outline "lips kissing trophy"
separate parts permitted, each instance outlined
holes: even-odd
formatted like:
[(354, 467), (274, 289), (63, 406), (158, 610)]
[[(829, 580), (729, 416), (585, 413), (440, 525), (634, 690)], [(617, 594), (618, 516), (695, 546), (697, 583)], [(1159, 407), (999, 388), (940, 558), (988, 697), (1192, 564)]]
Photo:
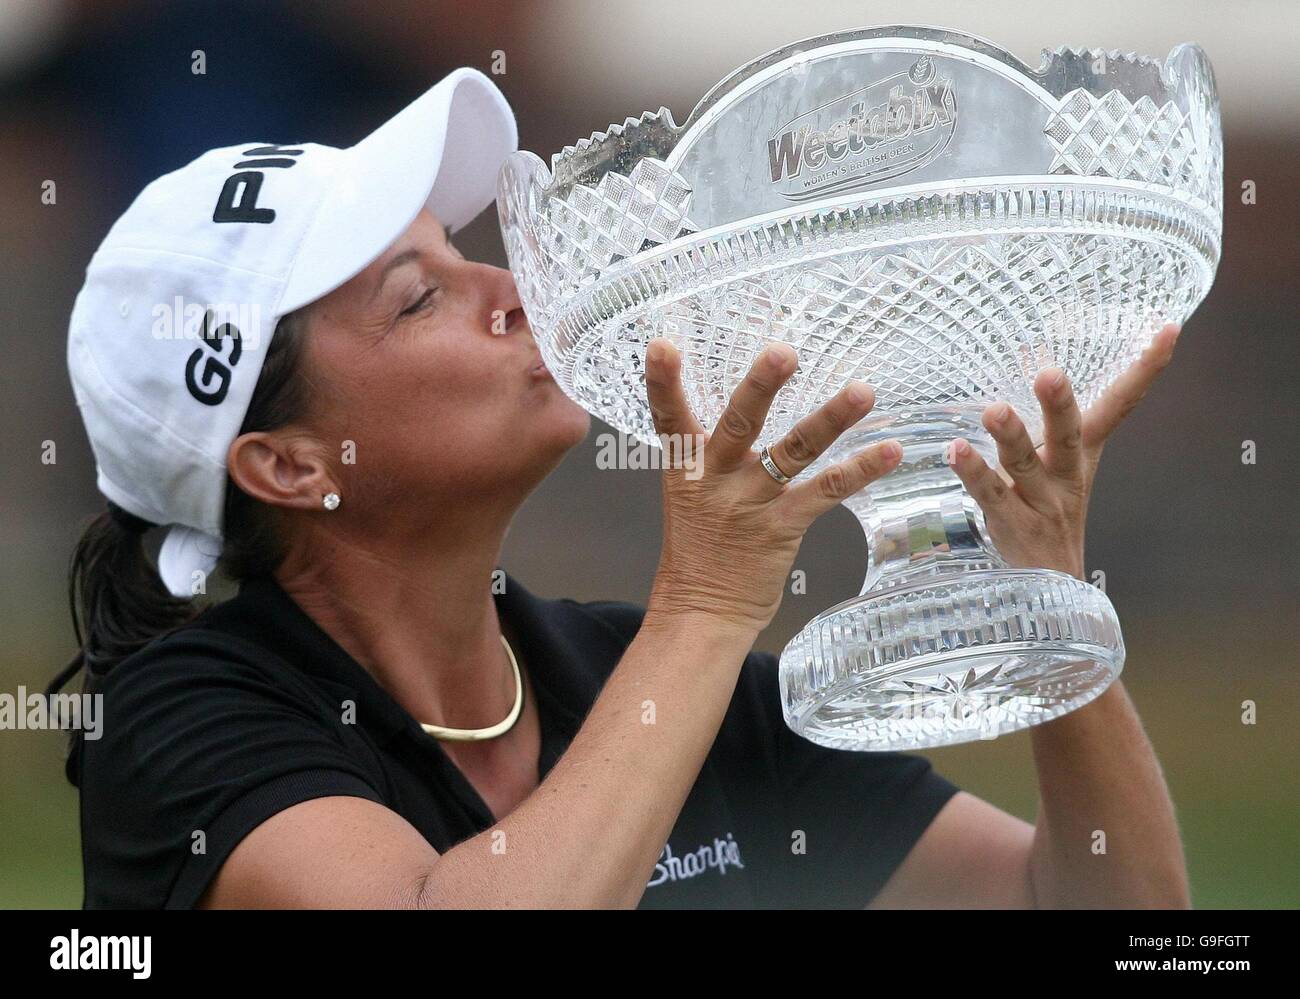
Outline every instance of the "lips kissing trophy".
[(945, 461), (946, 447), (960, 435), (993, 465), (997, 448), (979, 420), (986, 405), (1002, 399), (1014, 406), (1038, 444), (1043, 430), (1032, 382), (1042, 367), (1061, 366), (1085, 408), (1133, 361), (1165, 322), (1184, 322), (1207, 293), (1218, 264), (1222, 223), (1222, 145), (1218, 101), (1209, 61), (1199, 46), (1178, 45), (1165, 60), (1101, 50), (1056, 49), (1035, 70), (986, 40), (943, 29), (893, 26), (814, 37), (760, 56), (715, 85), (679, 128), (663, 106), (564, 148), (547, 166), (531, 152), (515, 152), (500, 171), (498, 210), (509, 261), (544, 359), (563, 389), (590, 412), (643, 442), (658, 444), (643, 385), (646, 343), (664, 335), (681, 350), (684, 388), (703, 427), (712, 427), (761, 348), (776, 340), (796, 348), (799, 369), (777, 396), (759, 443), (772, 444), (852, 378), (874, 386), (876, 407), (805, 474), (887, 437), (901, 440), (905, 456), (893, 472), (846, 501), (870, 542), (862, 594), (820, 613), (787, 645), (780, 659), (780, 687), (786, 724), (815, 743), (850, 750), (907, 750), (995, 737), (1063, 715), (1100, 695), (1122, 669), (1124, 648), (1116, 613), (1102, 590), (1061, 572), (1009, 567), (989, 538), (982, 513)]

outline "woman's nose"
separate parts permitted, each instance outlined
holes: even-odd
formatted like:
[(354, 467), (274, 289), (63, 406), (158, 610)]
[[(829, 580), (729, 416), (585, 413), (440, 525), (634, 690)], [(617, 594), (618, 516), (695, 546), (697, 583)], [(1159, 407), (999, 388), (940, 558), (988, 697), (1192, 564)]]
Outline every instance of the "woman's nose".
[(490, 300), (491, 323), (490, 328), (494, 334), (501, 335), (518, 331), (526, 318), (512, 273), (507, 269), (488, 265), (487, 269), (490, 273), (485, 279)]

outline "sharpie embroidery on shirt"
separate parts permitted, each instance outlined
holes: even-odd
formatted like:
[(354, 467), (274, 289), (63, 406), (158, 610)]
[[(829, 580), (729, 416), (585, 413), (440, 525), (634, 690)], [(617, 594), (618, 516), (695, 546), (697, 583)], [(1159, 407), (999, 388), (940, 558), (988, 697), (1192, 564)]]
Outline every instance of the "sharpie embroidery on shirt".
[(717, 868), (719, 873), (724, 875), (728, 866), (744, 869), (738, 845), (734, 840), (732, 834), (728, 833), (725, 841), (715, 837), (712, 845), (702, 845), (695, 851), (679, 857), (674, 856), (670, 844), (666, 844), (655, 867), (652, 879), (647, 884), (648, 888), (665, 882), (689, 879), (704, 873), (710, 868)]

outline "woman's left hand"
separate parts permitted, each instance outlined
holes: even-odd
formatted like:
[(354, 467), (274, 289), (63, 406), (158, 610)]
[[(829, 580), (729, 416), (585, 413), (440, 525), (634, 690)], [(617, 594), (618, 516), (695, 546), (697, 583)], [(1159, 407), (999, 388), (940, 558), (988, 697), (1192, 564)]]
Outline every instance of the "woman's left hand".
[(1015, 409), (1005, 402), (990, 405), (983, 414), (983, 424), (997, 443), (1001, 468), (992, 470), (966, 440), (955, 440), (948, 451), (949, 463), (983, 510), (993, 542), (1011, 566), (1054, 569), (1084, 578), (1084, 533), (1089, 496), (1104, 444), (1115, 428), (1133, 410), (1171, 358), (1180, 327), (1170, 324), (1158, 332), (1142, 355), (1084, 414), (1080, 414), (1070, 383), (1059, 368), (1046, 369), (1037, 376), (1033, 388), (1043, 410), (1044, 443), (1036, 449)]

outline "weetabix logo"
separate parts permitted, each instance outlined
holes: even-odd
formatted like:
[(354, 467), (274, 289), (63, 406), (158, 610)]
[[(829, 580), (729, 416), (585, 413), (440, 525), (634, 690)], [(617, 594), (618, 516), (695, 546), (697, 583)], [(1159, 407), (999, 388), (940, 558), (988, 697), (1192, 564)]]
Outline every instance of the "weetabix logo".
[(913, 171), (937, 158), (951, 141), (957, 120), (957, 97), (950, 77), (939, 77), (935, 61), (924, 55), (905, 73), (898, 73), (830, 101), (785, 123), (766, 141), (771, 181), (781, 197), (798, 202), (868, 187)]

